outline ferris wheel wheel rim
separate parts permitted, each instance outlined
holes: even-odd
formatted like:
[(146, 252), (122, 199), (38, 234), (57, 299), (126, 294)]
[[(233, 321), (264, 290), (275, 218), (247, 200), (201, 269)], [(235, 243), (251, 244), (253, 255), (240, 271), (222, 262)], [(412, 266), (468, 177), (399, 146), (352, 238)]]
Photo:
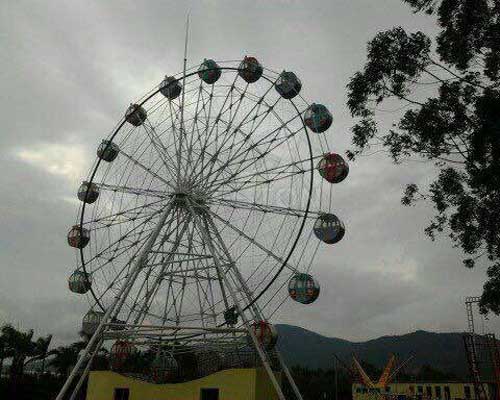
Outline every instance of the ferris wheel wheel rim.
[[(306, 208), (302, 217), (302, 221), (291, 247), (278, 270), (267, 283), (244, 309), (246, 310), (256, 303), (271, 287), (283, 271), (295, 250), (303, 232), (306, 223), (310, 208), (313, 190), (314, 176), (314, 158), (311, 140), (307, 126), (299, 109), (292, 98), (286, 100), (291, 103), (296, 113), (300, 118), (301, 125), (306, 137), (308, 148), (310, 168), (309, 173), (310, 177)], [(112, 142), (127, 122), (124, 115), (121, 120), (110, 135), (105, 139)], [(136, 103), (139, 107), (145, 104), (159, 93), (161, 85), (159, 85), (142, 99)], [(106, 308), (92, 286), (89, 291), (95, 301), (94, 308), (96, 304), (102, 311), (106, 311)], [(98, 158), (87, 181), (92, 184), (103, 159)], [(82, 201), (80, 212), (79, 223), (80, 229), (83, 229), (85, 213), (87, 203)], [(79, 248), (81, 266), (79, 267), (87, 274), (91, 273), (87, 271), (84, 253), (84, 248)], [(186, 79), (205, 71), (209, 71), (213, 69), (207, 69), (205, 70), (195, 70), (176, 79), (186, 81)], [(219, 66), (217, 70), (238, 72), (241, 69), (237, 67)], [(275, 81), (264, 72), (260, 78), (265, 80), (274, 86)], [(264, 71), (268, 71), (279, 76), (279, 73), (269, 68), (264, 68)], [(299, 94), (298, 98), (308, 105), (310, 104)], [(179, 76), (177, 73), (174, 77)], [(189, 69), (194, 69), (194, 66)]]

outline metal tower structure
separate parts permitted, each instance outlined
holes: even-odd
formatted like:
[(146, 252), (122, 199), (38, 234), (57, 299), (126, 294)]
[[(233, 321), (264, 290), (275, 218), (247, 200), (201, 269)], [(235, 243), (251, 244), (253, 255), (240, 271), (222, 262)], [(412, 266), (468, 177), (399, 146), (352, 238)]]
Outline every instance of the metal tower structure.
[(500, 353), (498, 347), (498, 343), (493, 333), (487, 333), (479, 334), (475, 332), (474, 317), (474, 311), (473, 307), (479, 303), (481, 297), (466, 297), (465, 302), (468, 327), (468, 332), (464, 333), (463, 337), (470, 374), (474, 387), (475, 395), (477, 399), (496, 400), (500, 400)]

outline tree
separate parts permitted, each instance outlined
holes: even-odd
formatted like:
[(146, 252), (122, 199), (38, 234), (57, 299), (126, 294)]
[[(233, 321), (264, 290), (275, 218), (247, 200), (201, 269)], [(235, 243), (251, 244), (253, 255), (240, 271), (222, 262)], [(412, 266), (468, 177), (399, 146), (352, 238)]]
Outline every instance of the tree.
[(24, 367), (31, 363), (35, 361), (42, 360), (42, 367), (41, 369), (42, 375), (45, 371), (45, 360), (48, 355), (48, 349), (50, 345), (52, 339), (52, 335), (48, 335), (47, 337), (42, 337), (37, 339), (34, 343), (33, 353), (33, 357), (29, 359), (24, 363)]
[[(416, 12), (424, 12), (436, 18), (440, 30), (434, 41), (422, 32), (408, 33), (401, 26), (379, 33), (369, 42), (367, 61), (363, 70), (354, 74), (348, 85), (348, 107), (357, 121), (353, 128), (353, 149), (347, 152), (351, 160), (371, 148), (378, 147), (388, 152), (397, 164), (415, 156), (436, 164), (438, 171), (436, 178), (428, 188), (420, 188), (413, 182), (407, 186), (402, 199), (403, 205), (410, 205), (419, 200), (426, 200), (433, 204), (435, 216), (425, 231), (433, 241), (436, 234), (447, 231), (454, 245), (463, 249), (465, 266), (471, 268), (478, 264), (486, 266), (488, 279), (484, 285), (480, 306), (482, 311), (500, 312), (500, 2), (492, 0), (402, 0)], [(382, 103), (405, 109), (389, 130), (380, 133), (376, 120)]]
[(448, 382), (457, 381), (460, 379), (455, 374), (442, 371), (435, 368), (429, 365), (425, 364), (419, 370), (416, 376), (416, 381), (426, 382), (424, 381), (431, 382)]
[(78, 359), (78, 354), (85, 346), (85, 342), (76, 342), (68, 346), (59, 346), (58, 348), (51, 350), (48, 354), (48, 356), (55, 356), (49, 361), (49, 365), (54, 368), (60, 374), (64, 376), (68, 375), (71, 369), (76, 363)]
[(24, 364), (27, 357), (31, 357), (36, 355), (36, 351), (35, 344), (32, 340), (34, 332), (31, 330), (24, 332), (16, 329), (10, 325), (4, 325), (1, 329), (2, 336), (5, 342), (6, 352), (7, 357), (11, 358), (12, 362), (10, 368), (11, 381), (15, 381), (17, 377), (22, 376), (24, 369)]
[(25, 332), (19, 330), (8, 324), (1, 327), (0, 346), (0, 365), (3, 365), (3, 358), (11, 358), (12, 362), (10, 368), (11, 380), (23, 375), (24, 369), (27, 365), (37, 360), (42, 360), (46, 358), (48, 349), (53, 335), (39, 338), (33, 342), (33, 329)]
[(4, 339), (3, 335), (0, 335), (0, 379), (3, 371), (3, 364), (6, 357), (7, 359), (7, 351), (5, 337)]

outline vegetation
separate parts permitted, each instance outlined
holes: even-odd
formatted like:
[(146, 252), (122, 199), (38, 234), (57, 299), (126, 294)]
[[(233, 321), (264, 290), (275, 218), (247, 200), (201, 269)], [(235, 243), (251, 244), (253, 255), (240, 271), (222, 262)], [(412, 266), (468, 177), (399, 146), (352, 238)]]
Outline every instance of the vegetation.
[[(347, 154), (352, 159), (372, 148), (379, 146), (381, 151), (387, 151), (396, 163), (416, 157), (432, 162), (439, 171), (435, 180), (428, 188), (421, 189), (414, 182), (408, 185), (401, 200), (404, 205), (410, 205), (419, 200), (426, 200), (434, 204), (435, 216), (425, 231), (433, 239), (437, 233), (448, 231), (452, 241), (466, 253), (464, 263), (470, 269), (478, 263), (488, 266), (487, 279), (480, 304), (483, 312), (500, 313), (500, 198), (500, 52), (500, 3), (492, 0), (403, 0), (417, 13), (426, 13), (435, 18), (440, 29), (434, 40), (422, 32), (409, 33), (399, 26), (379, 33), (368, 43), (368, 59), (363, 70), (355, 74), (348, 85), (348, 105), (353, 116), (359, 119), (353, 128), (353, 149)], [(376, 120), (383, 102), (387, 108), (406, 109), (388, 131), (380, 132)]]
[[(357, 379), (354, 375), (353, 372), (339, 366), (337, 380), (337, 388), (335, 388), (335, 369), (311, 369), (300, 367), (295, 367), (290, 369), (295, 381), (305, 400), (315, 400), (319, 399), (330, 400), (350, 400), (352, 397), (352, 383)], [(414, 373), (409, 373), (401, 370), (397, 375), (396, 380), (403, 382), (443, 382), (458, 381), (457, 377), (452, 374), (445, 373), (428, 365), (424, 365)], [(381, 375), (382, 370), (371, 364), (362, 361), (361, 363), (363, 368), (371, 378), (377, 378)], [(291, 388), (284, 386), (285, 393), (291, 395)]]
[[(311, 369), (295, 366), (291, 370), (294, 380), (305, 400), (315, 400), (319, 399), (323, 400), (333, 400), (337, 394), (339, 400), (349, 400), (352, 398), (351, 393), (351, 379), (346, 371), (342, 369), (338, 371), (337, 384), (337, 389), (335, 389), (335, 371), (332, 369)], [(290, 387), (286, 386), (284, 388), (285, 394), (290, 398), (294, 398)]]
[(441, 371), (429, 365), (423, 365), (418, 372), (415, 377), (416, 381), (427, 382), (446, 382), (459, 381), (459, 378), (454, 374)]
[(56, 372), (62, 376), (66, 376), (69, 375), (71, 369), (76, 363), (78, 359), (78, 355), (80, 351), (84, 348), (85, 344), (84, 342), (77, 342), (66, 346), (62, 346), (58, 347), (50, 352), (50, 355), (54, 356), (49, 362), (50, 367), (52, 367)]
[(34, 339), (34, 330), (21, 331), (8, 324), (0, 327), (0, 398), (7, 398), (19, 400), (36, 398), (41, 400), (54, 398), (68, 371), (76, 362), (78, 353), (84, 344), (79, 342), (49, 350), (52, 339), (51, 335)]
[(10, 364), (8, 370), (8, 379), (2, 382), (0, 386), (0, 394), (3, 392), (11, 398), (21, 399), (25, 397), (23, 388), (27, 388), (31, 386), (26, 384), (25, 369), (33, 364), (37, 361), (42, 361), (41, 373), (44, 374), (45, 364), (43, 361), (48, 355), (48, 349), (52, 339), (51, 335), (34, 339), (34, 334), (33, 330), (25, 331), (18, 330), (11, 325), (5, 325), (0, 328), (0, 370), (2, 374), (7, 360)]

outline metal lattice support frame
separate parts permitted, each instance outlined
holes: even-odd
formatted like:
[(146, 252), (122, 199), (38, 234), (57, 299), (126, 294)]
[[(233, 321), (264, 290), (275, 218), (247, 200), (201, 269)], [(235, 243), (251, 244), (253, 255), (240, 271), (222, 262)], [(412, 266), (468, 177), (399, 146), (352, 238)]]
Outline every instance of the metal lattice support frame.
[[(264, 346), (252, 327), (253, 322), (266, 323), (289, 296), (284, 288), (295, 274), (308, 273), (321, 241), (313, 229), (316, 220), (331, 212), (332, 185), (323, 178), (315, 179), (317, 162), (330, 151), (323, 130), (329, 127), (327, 108), (322, 108), (321, 126), (306, 127), (304, 114), (311, 113), (310, 105), (297, 93), (283, 95), (276, 87), (281, 75), (268, 69), (252, 83), (233, 62), (220, 63), (218, 81), (208, 84), (199, 78), (208, 70), (186, 67), (181, 75), (170, 77), (133, 105), (98, 151), (98, 158), (78, 197), (82, 200), (76, 232), (89, 238), (84, 243), (74, 239), (71, 243), (78, 248), (77, 277), (89, 281), (77, 287), (80, 293), (87, 290), (91, 309), (103, 312), (101, 318), (57, 399), (61, 400), (79, 374), (76, 391), (81, 387), (97, 351), (106, 341), (126, 339), (135, 345), (169, 349), (173, 352), (188, 348), (209, 352), (233, 349), (239, 354), (251, 345), (281, 400), (285, 398), (273, 370), (279, 366), (298, 400), (303, 399), (278, 351)], [(225, 318), (231, 309), (235, 311), (235, 318)], [(301, 84), (293, 86), (300, 91)]]
[(464, 342), (466, 350), (467, 359), (468, 359), (470, 373), (473, 381), (476, 398), (486, 398), (486, 393), (482, 383), (478, 365), (477, 355), (476, 351), (474, 319), (473, 318), (473, 304), (477, 304), (480, 300), (480, 297), (466, 297), (465, 302), (468, 327), (468, 334), (464, 334)]
[(473, 309), (474, 305), (479, 303), (481, 297), (466, 297), (465, 301), (468, 326), (469, 331), (463, 337), (470, 374), (474, 385), (475, 396), (479, 399), (491, 399), (491, 394), (489, 389), (490, 385), (496, 387), (494, 400), (500, 399), (500, 355), (496, 338), (494, 334), (489, 333), (480, 335), (475, 332)]

